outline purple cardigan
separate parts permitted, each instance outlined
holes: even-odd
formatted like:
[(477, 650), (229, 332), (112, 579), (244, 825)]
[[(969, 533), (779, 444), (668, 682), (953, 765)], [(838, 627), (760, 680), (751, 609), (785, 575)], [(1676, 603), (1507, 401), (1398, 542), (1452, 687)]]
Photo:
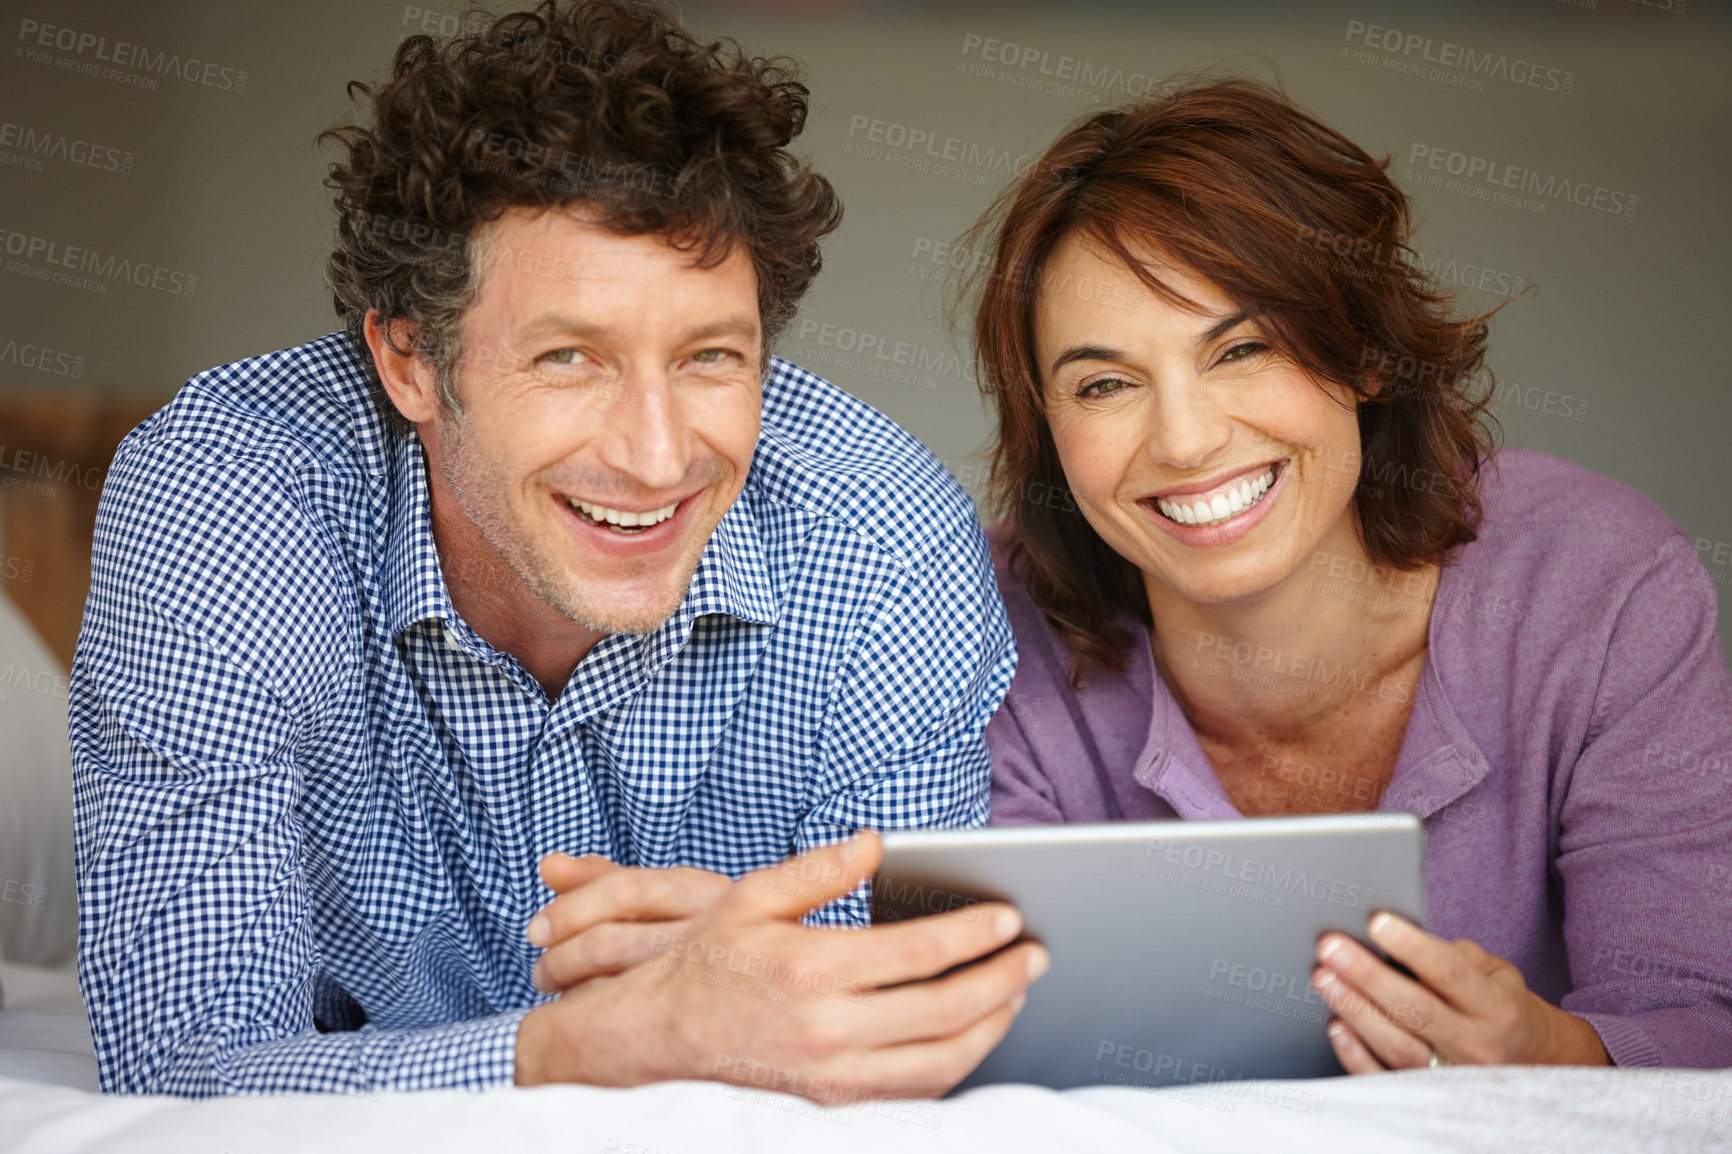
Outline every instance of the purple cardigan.
[[(1443, 572), (1429, 624), (1429, 650), (1397, 767), (1378, 809), (1411, 812), (1425, 820), (1427, 928), (1447, 939), (1468, 938), (1519, 967), (1530, 989), (1592, 1023), (1618, 1066), (1732, 1067), (1732, 682), (1716, 630), (1716, 594), (1686, 535), (1643, 495), (1579, 467), (1532, 451), (1504, 450), (1482, 477), (1486, 516), (1477, 541), (1458, 549)], [(1129, 620), (1135, 642), (1125, 674), (1094, 674), (1079, 691), (1067, 686), (1071, 654), (1006, 566), (1003, 532), (989, 535), (1021, 660), (1008, 696), (985, 733), (994, 762), (993, 824), (1239, 816), (1154, 665), (1145, 628)], [(1343, 596), (1401, 597), (1401, 580), (1368, 587), (1319, 563), (1313, 578)]]

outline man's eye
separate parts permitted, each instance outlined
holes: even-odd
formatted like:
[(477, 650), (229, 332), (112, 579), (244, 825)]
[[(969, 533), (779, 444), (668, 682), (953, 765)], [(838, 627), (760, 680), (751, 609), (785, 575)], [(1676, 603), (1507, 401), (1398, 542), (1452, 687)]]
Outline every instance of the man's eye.
[(1114, 378), (1108, 378), (1089, 382), (1077, 390), (1077, 396), (1085, 398), (1106, 396), (1128, 387), (1128, 383), (1120, 379)]
[(559, 364), (575, 364), (584, 355), (576, 349), (565, 348), (552, 351), (544, 355), (542, 359), (549, 362)]
[(721, 349), (706, 349), (694, 354), (691, 359), (696, 362), (703, 364), (712, 364), (719, 363), (733, 355), (729, 350)]

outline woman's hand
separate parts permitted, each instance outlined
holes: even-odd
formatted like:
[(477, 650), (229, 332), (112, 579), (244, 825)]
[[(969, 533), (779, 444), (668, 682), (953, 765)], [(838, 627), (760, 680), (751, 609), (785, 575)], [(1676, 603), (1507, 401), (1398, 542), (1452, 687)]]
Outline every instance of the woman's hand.
[(1402, 974), (1346, 934), (1330, 933), (1320, 938), (1312, 983), (1336, 1016), (1327, 1027), (1336, 1054), (1347, 1071), (1354, 1074), (1431, 1065), (1434, 1053), (1439, 1064), (1611, 1064), (1595, 1030), (1585, 1021), (1550, 1004), (1528, 990), (1518, 968), (1467, 940), (1445, 941), (1390, 913), (1372, 915), (1367, 931), (1374, 942), (1417, 975), (1417, 981)]

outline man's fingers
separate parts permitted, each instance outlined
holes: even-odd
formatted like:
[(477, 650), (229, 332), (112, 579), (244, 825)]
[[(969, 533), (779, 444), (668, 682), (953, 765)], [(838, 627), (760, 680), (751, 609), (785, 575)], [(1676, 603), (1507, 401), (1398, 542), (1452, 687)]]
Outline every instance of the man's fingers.
[(1048, 967), (1047, 951), (1037, 943), (1026, 942), (939, 978), (873, 991), (862, 1009), (862, 1044), (875, 1048), (941, 1040), (967, 1033), (981, 1020), (1014, 1002), (1020, 1007), (1020, 998)]
[(823, 847), (751, 873), (741, 879), (728, 899), (736, 913), (748, 920), (793, 920), (835, 899), (850, 894), (875, 872), (882, 856), (881, 840), (876, 833), (864, 832), (850, 840)]
[(532, 919), (526, 931), (533, 945), (553, 946), (606, 923), (655, 921), (689, 918), (712, 907), (726, 896), (734, 884), (727, 876), (696, 868), (628, 869), (617, 868), (599, 873), (594, 880), (553, 900)]
[(942, 1096), (969, 1074), (1004, 1037), (1021, 1008), (1021, 1001), (1002, 1005), (975, 1021), (961, 1033), (943, 1038), (878, 1048), (850, 1060), (848, 1075), (859, 1097), (929, 1098)]
[(594, 927), (546, 950), (536, 962), (532, 974), (532, 982), (538, 990), (550, 993), (558, 992), (597, 978), (616, 974), (665, 952), (671, 944), (689, 932), (691, 920), (635, 922), (608, 922)]
[(865, 930), (827, 936), (815, 943), (812, 957), (820, 966), (843, 970), (852, 981), (867, 987), (885, 987), (930, 979), (984, 956), (1015, 940), (1023, 927), (1019, 911), (1003, 902), (990, 902), (961, 907), (939, 914), (876, 925)]
[(581, 858), (554, 852), (542, 858), (539, 867), (540, 877), (544, 884), (557, 893), (564, 893), (579, 886), (585, 885), (609, 872), (624, 868), (599, 855), (587, 855)]

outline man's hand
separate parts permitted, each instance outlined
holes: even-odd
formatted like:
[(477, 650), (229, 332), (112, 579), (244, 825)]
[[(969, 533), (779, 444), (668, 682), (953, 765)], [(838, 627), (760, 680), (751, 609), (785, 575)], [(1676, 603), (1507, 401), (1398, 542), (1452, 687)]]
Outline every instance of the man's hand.
[(597, 855), (578, 858), (553, 853), (542, 860), (539, 872), (544, 883), (560, 895), (529, 922), (526, 932), (531, 944), (546, 948), (532, 973), (536, 989), (558, 993), (596, 977), (609, 976), (653, 957), (675, 937), (689, 932), (692, 918), (714, 906), (734, 889), (734, 882), (724, 875), (696, 868), (649, 869), (621, 867)]
[(517, 1038), (516, 1073), (518, 1084), (564, 1081), (620, 1086), (672, 1079), (710, 1079), (782, 1089), (831, 1105), (873, 1096), (936, 1097), (960, 1082), (1004, 1035), (1023, 1003), (1024, 990), (1047, 969), (1047, 953), (1035, 942), (997, 951), (1020, 933), (1020, 915), (1001, 902), (969, 906), (938, 915), (859, 930), (807, 928), (798, 923), (801, 914), (854, 891), (877, 868), (882, 848), (876, 834), (866, 834), (748, 875), (708, 909), (691, 916), (686, 933), (667, 935), (662, 954), (628, 966), (606, 981), (580, 984), (525, 1016)]
[(1313, 984), (1336, 1015), (1328, 1029), (1337, 1056), (1350, 1074), (1429, 1066), (1434, 1052), (1441, 1064), (1550, 1064), (1609, 1065), (1611, 1060), (1590, 1024), (1529, 992), (1518, 968), (1467, 940), (1447, 942), (1394, 915), (1380, 912), (1370, 918), (1368, 934), (1391, 957), (1410, 968), (1419, 981), (1404, 976), (1357, 942), (1339, 933), (1320, 938)]

